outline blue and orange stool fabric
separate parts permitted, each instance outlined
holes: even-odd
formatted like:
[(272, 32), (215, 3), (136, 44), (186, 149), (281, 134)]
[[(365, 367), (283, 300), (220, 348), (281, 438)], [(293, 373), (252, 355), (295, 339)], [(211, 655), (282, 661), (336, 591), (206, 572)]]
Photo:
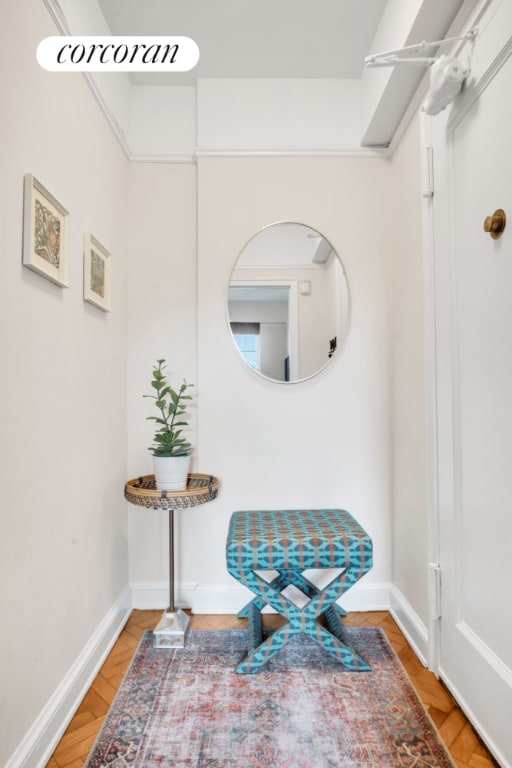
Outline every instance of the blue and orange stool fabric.
[[(312, 510), (267, 510), (234, 512), (230, 521), (226, 550), (228, 572), (257, 596), (239, 612), (238, 617), (248, 617), (249, 643), (248, 655), (236, 668), (236, 673), (255, 673), (295, 636), (302, 633), (310, 637), (351, 671), (367, 671), (371, 667), (356, 653), (349, 640), (341, 618), (346, 612), (335, 602), (372, 568), (372, 541), (366, 532), (348, 512), (338, 509), (316, 509)], [(267, 604), (287, 619), (286, 623), (263, 640), (261, 611)], [(326, 587), (318, 588), (304, 572), (312, 569), (329, 569), (336, 571)], [(290, 586), (302, 593), (299, 600), (292, 600)], [(320, 616), (325, 616), (327, 627), (318, 622)]]

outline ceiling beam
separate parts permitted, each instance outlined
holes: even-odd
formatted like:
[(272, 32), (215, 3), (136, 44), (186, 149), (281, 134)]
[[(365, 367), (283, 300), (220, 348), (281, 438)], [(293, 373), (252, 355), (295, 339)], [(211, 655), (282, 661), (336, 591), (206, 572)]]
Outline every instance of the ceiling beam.
[[(409, 66), (365, 69), (362, 78), (363, 102), (362, 135), (362, 147), (387, 147), (392, 144), (411, 103), (422, 98), (428, 87), (428, 66)], [(427, 40), (439, 40), (453, 33), (457, 34), (478, 0), (446, 0), (434, 3), (430, 0), (389, 0), (377, 31), (370, 54), (400, 48)]]

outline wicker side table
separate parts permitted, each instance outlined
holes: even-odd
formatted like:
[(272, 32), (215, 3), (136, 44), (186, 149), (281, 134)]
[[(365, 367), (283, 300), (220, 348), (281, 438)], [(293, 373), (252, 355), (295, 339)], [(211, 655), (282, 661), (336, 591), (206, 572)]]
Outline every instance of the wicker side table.
[(174, 510), (183, 509), (203, 504), (213, 500), (218, 496), (219, 480), (211, 475), (192, 473), (188, 475), (186, 489), (175, 491), (156, 490), (154, 475), (146, 475), (128, 481), (125, 485), (124, 495), (129, 502), (150, 509), (159, 509), (168, 510), (169, 516), (169, 606), (154, 631), (154, 646), (161, 648), (184, 648), (189, 622), (189, 618), (185, 612), (175, 607), (174, 584)]

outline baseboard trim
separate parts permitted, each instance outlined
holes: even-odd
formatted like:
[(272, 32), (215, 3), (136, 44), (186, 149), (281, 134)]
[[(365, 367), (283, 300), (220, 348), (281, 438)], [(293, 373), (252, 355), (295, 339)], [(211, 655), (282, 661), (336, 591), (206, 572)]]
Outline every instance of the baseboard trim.
[(7, 763), (5, 768), (42, 768), (46, 765), (59, 741), (104, 661), (122, 630), (131, 612), (131, 596), (130, 591), (127, 586), (120, 594), (83, 649)]
[[(251, 592), (241, 585), (225, 585), (199, 586), (193, 582), (176, 582), (175, 587), (175, 603), (177, 607), (191, 609), (193, 614), (236, 614), (253, 596)], [(390, 583), (367, 584), (363, 582), (355, 585), (340, 601), (347, 611), (367, 611), (390, 610), (390, 600), (389, 596), (391, 587)], [(151, 582), (135, 582), (131, 584), (133, 609), (145, 610), (165, 610), (169, 603), (169, 582), (159, 581)], [(269, 607), (266, 611), (273, 612)]]
[(428, 667), (428, 630), (426, 626), (422, 621), (400, 590), (395, 586), (391, 584), (390, 591), (390, 612), (396, 622), (417, 656), (423, 666)]
[[(135, 609), (146, 610), (165, 610), (169, 605), (169, 581), (149, 581), (147, 582), (134, 582), (130, 585), (132, 598), (132, 607)], [(176, 606), (183, 609), (188, 608), (193, 608), (193, 596), (197, 586), (195, 582), (175, 582), (174, 597)]]
[[(192, 598), (192, 613), (197, 614), (236, 614), (253, 596), (251, 592), (242, 586), (232, 586), (220, 585), (209, 587), (198, 587), (194, 590)], [(367, 611), (386, 610), (390, 609), (389, 595), (390, 585), (386, 583), (378, 584), (366, 584), (362, 583), (355, 586), (339, 601), (347, 611)], [(273, 612), (272, 608), (264, 611)]]

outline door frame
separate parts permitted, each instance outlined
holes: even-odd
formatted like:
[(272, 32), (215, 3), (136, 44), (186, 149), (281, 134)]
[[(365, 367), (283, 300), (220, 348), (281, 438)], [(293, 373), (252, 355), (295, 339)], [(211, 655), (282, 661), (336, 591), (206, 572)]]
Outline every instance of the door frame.
[[(440, 318), (441, 305), (452, 307), (453, 298), (442, 297), (443, 290), (452, 290), (436, 281), (436, 260), (445, 257), (452, 259), (452, 245), (445, 246), (443, 256), (439, 256), (443, 236), (436, 213), (435, 187), (440, 183), (449, 185), (449, 169), (435, 160), (441, 141), (447, 148), (452, 141), (454, 130), (512, 54), (512, 36), (507, 36), (506, 26), (495, 25), (485, 45), (476, 46), (470, 61), (471, 69), (467, 85), (453, 105), (434, 117), (420, 111), (420, 137), (422, 196), (424, 305), (425, 414), (427, 469), (427, 494), (429, 573), (429, 614), (427, 655), (429, 668), (438, 676), (440, 671), (440, 575), (438, 570), (440, 557), (438, 424), (440, 418), (438, 396), (438, 340), (439, 324), (451, 332), (451, 318)], [(483, 36), (489, 23), (505, 0), (482, 0), (462, 32), (477, 27)], [(463, 42), (451, 54), (464, 56)], [(446, 231), (443, 242), (449, 242), (450, 234)]]
[(426, 499), (428, 542), (428, 601), (428, 628), (427, 661), (430, 670), (439, 676), (440, 652), (440, 613), (438, 585), (439, 573), (439, 543), (438, 444), (437, 356), (437, 339), (435, 261), (433, 182), (434, 163), (433, 158), (432, 118), (424, 112), (420, 112), (420, 149), (422, 156), (421, 178), (422, 182), (422, 220), (424, 303), (424, 375), (425, 397), (426, 471)]
[[(488, 0), (481, 4), (477, 17), (467, 27), (480, 26), (480, 36), (473, 54), (469, 83), (452, 107), (434, 118), (420, 113), (420, 141), (423, 158), (422, 166), (424, 282), (426, 440), (427, 444), (427, 504), (429, 523), (429, 558), (433, 564), (439, 564), (441, 548), (440, 506), (451, 496), (455, 510), (458, 500), (456, 447), (457, 423), (457, 404), (453, 401), (454, 389), (457, 385), (457, 371), (454, 365), (455, 331), (452, 314), (455, 308), (454, 261), (454, 248), (448, 214), (437, 213), (451, 204), (453, 192), (452, 171), (449, 161), (452, 156), (455, 130), (512, 55), (512, 37), (509, 23), (503, 23), (511, 12), (503, 0)], [(437, 675), (444, 678), (454, 696), (460, 700), (457, 690), (453, 690), (442, 669), (440, 606), (436, 593), (440, 582), (429, 582), (429, 615), (428, 660), (430, 669)], [(465, 705), (467, 715), (482, 736), (487, 735)], [(449, 450), (443, 452), (443, 462), (440, 466), (440, 439), (446, 442)], [(497, 758), (499, 749), (486, 737), (487, 744)], [(449, 195), (436, 198), (436, 189), (445, 189)], [(448, 378), (440, 373), (446, 368), (449, 372)], [(474, 646), (478, 638), (468, 638)]]
[(298, 379), (299, 365), (299, 330), (298, 307), (298, 282), (296, 278), (284, 279), (263, 279), (238, 279), (230, 281), (230, 285), (234, 287), (265, 288), (271, 287), (284, 288), (288, 288), (288, 344), (290, 359), (290, 376), (292, 380)]

